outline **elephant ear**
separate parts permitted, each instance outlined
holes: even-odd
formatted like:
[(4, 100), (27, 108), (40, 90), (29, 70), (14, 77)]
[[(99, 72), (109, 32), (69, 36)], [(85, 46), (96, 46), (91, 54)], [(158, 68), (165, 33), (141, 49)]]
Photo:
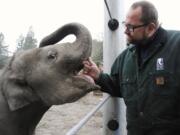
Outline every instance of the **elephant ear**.
[[(9, 107), (11, 111), (15, 111), (16, 110), (24, 107), (30, 104), (35, 101), (39, 100), (38, 96), (37, 96), (26, 82), (23, 68), (22, 68), (20, 63), (12, 63), (8, 65), (11, 66), (4, 71), (3, 76), (3, 81), (2, 79), (3, 85), (2, 83), (3, 91), (4, 95), (6, 100), (7, 100)], [(12, 62), (14, 62), (13, 60)]]

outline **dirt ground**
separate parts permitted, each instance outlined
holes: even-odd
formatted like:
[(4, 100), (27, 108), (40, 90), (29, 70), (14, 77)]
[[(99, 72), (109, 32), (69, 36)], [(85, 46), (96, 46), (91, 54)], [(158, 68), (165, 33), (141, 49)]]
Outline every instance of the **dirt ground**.
[[(102, 96), (95, 96), (92, 92), (87, 95), (79, 100), (73, 103), (66, 104), (57, 106), (52, 106), (46, 113), (41, 120), (36, 129), (35, 135), (66, 135), (67, 132), (76, 124), (89, 112), (102, 100)], [(102, 113), (99, 109), (99, 111), (95, 113), (93, 117), (82, 127), (76, 135), (98, 135), (102, 134)]]

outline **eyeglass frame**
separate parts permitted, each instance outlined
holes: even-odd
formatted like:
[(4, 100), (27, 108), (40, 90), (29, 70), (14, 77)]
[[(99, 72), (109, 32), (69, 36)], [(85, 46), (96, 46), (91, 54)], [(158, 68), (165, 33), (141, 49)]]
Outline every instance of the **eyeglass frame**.
[(145, 23), (140, 25), (136, 25), (126, 24), (125, 20), (124, 22), (123, 20), (122, 25), (130, 32), (134, 32), (135, 29), (146, 26), (150, 23)]

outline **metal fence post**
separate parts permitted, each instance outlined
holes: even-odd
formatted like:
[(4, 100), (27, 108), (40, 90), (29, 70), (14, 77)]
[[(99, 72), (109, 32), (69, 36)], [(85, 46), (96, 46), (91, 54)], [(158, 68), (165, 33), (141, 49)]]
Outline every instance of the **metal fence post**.
[[(104, 70), (106, 73), (110, 73), (110, 70), (113, 63), (115, 59), (125, 47), (126, 46), (124, 33), (121, 24), (125, 17), (125, 8), (124, 3), (125, 5), (125, 0), (107, 0), (107, 5), (108, 3), (110, 14), (111, 12), (111, 17), (110, 17), (106, 4), (104, 7), (104, 19), (105, 17), (104, 26), (104, 41), (103, 50), (104, 54), (103, 58), (104, 64)], [(105, 105), (103, 109), (103, 135), (126, 135), (126, 127), (125, 110), (125, 106), (123, 101), (119, 98), (111, 98)], [(119, 22), (119, 26), (116, 30), (112, 30), (108, 27), (108, 23), (111, 18), (115, 18)]]

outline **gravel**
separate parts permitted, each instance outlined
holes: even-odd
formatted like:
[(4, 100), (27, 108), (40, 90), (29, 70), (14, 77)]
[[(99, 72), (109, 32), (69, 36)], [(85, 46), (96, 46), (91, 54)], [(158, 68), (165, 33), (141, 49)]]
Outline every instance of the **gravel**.
[[(97, 96), (92, 92), (91, 92), (84, 97), (77, 101), (73, 103), (63, 104), (65, 105), (52, 106), (45, 114), (38, 125), (35, 133), (37, 135), (66, 135), (67, 132), (76, 124), (89, 112), (102, 100), (102, 96)], [(102, 113), (100, 109), (99, 111), (95, 113), (91, 119), (82, 127), (76, 135), (98, 135), (102, 134)]]

